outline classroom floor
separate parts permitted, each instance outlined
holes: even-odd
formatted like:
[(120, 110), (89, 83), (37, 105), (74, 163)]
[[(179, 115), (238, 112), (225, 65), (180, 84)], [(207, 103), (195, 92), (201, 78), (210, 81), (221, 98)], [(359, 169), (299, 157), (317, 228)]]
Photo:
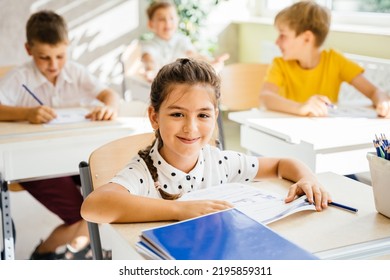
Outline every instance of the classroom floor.
[[(55, 215), (50, 212), (25, 191), (21, 191), (17, 192), (10, 192), (11, 213), (13, 218), (16, 230), (15, 259), (21, 260), (29, 258), (33, 250), (39, 243), (41, 239), (45, 239), (55, 227), (61, 224), (61, 220)], [(225, 145), (227, 149), (243, 151), (239, 143), (239, 125), (226, 119), (226, 115), (224, 114)], [(105, 235), (104, 231), (100, 234)]]

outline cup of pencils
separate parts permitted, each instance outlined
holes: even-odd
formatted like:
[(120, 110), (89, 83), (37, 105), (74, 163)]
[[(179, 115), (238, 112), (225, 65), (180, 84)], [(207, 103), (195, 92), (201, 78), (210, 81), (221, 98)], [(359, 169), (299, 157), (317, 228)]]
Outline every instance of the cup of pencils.
[(383, 215), (390, 218), (390, 182), (389, 178), (390, 174), (390, 150), (388, 141), (385, 135), (383, 134), (379, 137), (375, 136), (374, 142), (375, 152), (367, 154), (367, 158), (369, 162), (370, 171), (375, 203), (376, 210)]

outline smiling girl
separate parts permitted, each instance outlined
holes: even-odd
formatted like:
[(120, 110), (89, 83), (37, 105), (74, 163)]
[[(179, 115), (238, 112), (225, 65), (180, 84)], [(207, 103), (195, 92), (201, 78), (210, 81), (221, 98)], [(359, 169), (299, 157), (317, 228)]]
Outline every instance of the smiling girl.
[(140, 222), (170, 220), (183, 220), (233, 207), (228, 202), (215, 200), (182, 201), (176, 200), (181, 194), (230, 182), (249, 182), (260, 178), (279, 177), (295, 182), (291, 185), (285, 201), (290, 202), (298, 195), (306, 194), (309, 200), (316, 203), (318, 211), (327, 207), (330, 197), (317, 180), (314, 174), (302, 163), (291, 159), (259, 158), (232, 151), (221, 150), (210, 144), (214, 131), (218, 114), (217, 106), (220, 95), (220, 80), (212, 66), (205, 62), (184, 58), (163, 67), (158, 73), (152, 84), (148, 115), (157, 137), (152, 144), (137, 154), (123, 170), (118, 173), (109, 183), (94, 190), (83, 203), (81, 213), (86, 220), (101, 223)]

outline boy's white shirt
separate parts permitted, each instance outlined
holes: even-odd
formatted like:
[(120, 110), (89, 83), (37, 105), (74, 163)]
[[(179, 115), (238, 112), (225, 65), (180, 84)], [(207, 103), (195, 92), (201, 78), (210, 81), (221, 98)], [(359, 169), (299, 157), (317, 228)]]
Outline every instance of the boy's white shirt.
[(51, 83), (41, 74), (33, 61), (30, 61), (16, 68), (0, 80), (0, 104), (10, 106), (19, 106), (32, 107), (39, 106), (38, 102), (21, 86), (24, 84), (41, 100), (44, 105), (56, 108), (77, 107), (92, 106), (97, 103), (96, 96), (107, 87), (95, 77), (83, 66), (73, 61), (69, 61), (65, 64), (58, 77), (55, 86)]
[(151, 40), (141, 42), (142, 50), (143, 54), (147, 53), (152, 56), (156, 64), (156, 68), (159, 69), (166, 64), (170, 63), (174, 61), (179, 58), (186, 57), (188, 52), (195, 52), (195, 48), (191, 41), (188, 37), (183, 34), (179, 33), (175, 33), (171, 39), (167, 41), (162, 39), (155, 35)]

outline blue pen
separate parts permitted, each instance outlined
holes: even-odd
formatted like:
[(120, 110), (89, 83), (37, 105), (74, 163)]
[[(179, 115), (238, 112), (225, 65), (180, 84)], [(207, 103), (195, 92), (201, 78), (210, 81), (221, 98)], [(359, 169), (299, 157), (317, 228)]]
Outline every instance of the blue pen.
[(328, 202), (328, 205), (333, 206), (346, 210), (356, 213), (358, 212), (358, 209), (348, 206), (338, 203), (334, 202), (330, 202), (329, 204)]
[(331, 103), (325, 102), (327, 103), (325, 103), (328, 108), (331, 109), (336, 110), (337, 108), (337, 106)]
[[(327, 203), (329, 204), (327, 205), (332, 206), (340, 208), (344, 210), (345, 210), (356, 213), (358, 212), (358, 209), (348, 206), (338, 203), (334, 202)], [(308, 200), (306, 197), (305, 201), (308, 202)]]
[(25, 85), (23, 83), (22, 85), (29, 94), (41, 105), (44, 105), (42, 101)]

